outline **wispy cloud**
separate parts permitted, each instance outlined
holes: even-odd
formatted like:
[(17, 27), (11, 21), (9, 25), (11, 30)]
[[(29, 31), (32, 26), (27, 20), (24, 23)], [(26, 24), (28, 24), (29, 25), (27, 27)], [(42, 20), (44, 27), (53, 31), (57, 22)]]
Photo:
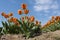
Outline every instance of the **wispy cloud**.
[(35, 0), (36, 4), (35, 2), (34, 10), (37, 11), (44, 11), (48, 12), (48, 10), (53, 9), (51, 10), (56, 10), (60, 7), (59, 6), (56, 0)]

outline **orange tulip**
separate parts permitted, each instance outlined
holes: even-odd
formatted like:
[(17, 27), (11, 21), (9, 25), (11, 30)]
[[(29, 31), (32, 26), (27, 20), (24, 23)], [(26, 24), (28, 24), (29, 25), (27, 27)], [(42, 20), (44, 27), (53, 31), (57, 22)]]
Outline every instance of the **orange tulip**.
[(26, 9), (27, 5), (25, 4), (23, 4), (21, 5), (22, 9)]
[(28, 19), (28, 16), (25, 16), (26, 19)]
[(15, 25), (20, 26), (19, 22), (15, 22)]
[(46, 23), (47, 24), (43, 25), (42, 29), (47, 28), (49, 25)]
[(8, 21), (16, 23), (14, 22), (17, 22), (17, 18), (11, 17)]
[(36, 25), (39, 25), (40, 24), (37, 20), (36, 23)]
[(49, 26), (51, 23), (50, 19), (43, 27), (44, 28), (49, 27)]
[(6, 13), (4, 16), (5, 18), (9, 18), (9, 17)]
[(52, 20), (56, 19), (54, 18), (56, 17), (52, 16)]
[(30, 18), (30, 22), (33, 22), (35, 18), (33, 17), (35, 16), (31, 16)]
[(14, 23), (17, 22), (17, 18), (13, 18), (13, 21)]
[(54, 23), (55, 21), (56, 20), (51, 20), (51, 23)]
[(22, 22), (24, 22), (24, 17), (21, 18)]
[(47, 23), (47, 25), (50, 25), (51, 23), (50, 19)]
[(4, 16), (5, 14), (3, 11), (1, 15)]
[(30, 13), (29, 12), (29, 10), (25, 9), (24, 12), (26, 14)]
[(14, 13), (9, 13), (8, 15), (9, 17), (14, 15), (12, 14)]
[(59, 19), (60, 21), (60, 17), (59, 15)]
[(21, 15), (22, 14), (22, 10), (18, 10), (18, 14)]
[(11, 19), (8, 19), (9, 22), (13, 22), (13, 17), (9, 18)]
[(58, 21), (59, 21), (59, 16), (56, 16), (55, 20)]
[(50, 24), (46, 23), (46, 27), (49, 27)]

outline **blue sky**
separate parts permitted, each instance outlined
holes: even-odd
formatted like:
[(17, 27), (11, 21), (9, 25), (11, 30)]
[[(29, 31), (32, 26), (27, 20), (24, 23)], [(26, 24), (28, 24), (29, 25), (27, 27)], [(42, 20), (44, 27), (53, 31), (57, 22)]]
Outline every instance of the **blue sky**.
[(41, 21), (42, 24), (44, 24), (49, 20), (51, 19), (51, 16), (60, 16), (60, 0), (0, 0), (0, 26), (2, 26), (1, 21), (4, 21), (6, 19), (2, 19), (1, 12), (4, 12), (8, 14), (8, 13), (13, 12), (14, 16), (18, 18), (19, 18), (19, 15), (17, 14), (17, 10), (21, 8), (21, 6), (19, 6), (23, 3), (26, 3), (28, 7), (27, 7), (30, 11), (28, 15), (28, 16), (33, 15), (36, 19), (37, 20)]

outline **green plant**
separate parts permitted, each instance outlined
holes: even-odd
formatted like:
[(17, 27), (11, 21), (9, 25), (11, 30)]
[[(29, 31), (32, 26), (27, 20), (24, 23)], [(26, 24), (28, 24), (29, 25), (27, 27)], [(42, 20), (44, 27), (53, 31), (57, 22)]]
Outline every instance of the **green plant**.
[(45, 28), (42, 29), (43, 32), (47, 32), (52, 31), (60, 30), (60, 20), (57, 22), (53, 22), (55, 23), (51, 24)]
[(2, 22), (3, 27), (1, 32), (3, 33), (1, 34), (18, 34), (20, 30), (20, 26), (19, 28), (16, 24), (15, 26), (14, 23), (8, 22), (9, 23), (5, 22)]
[(0, 34), (1, 36), (2, 27), (0, 27)]
[(40, 23), (39, 25), (37, 25), (33, 22), (28, 22), (30, 21), (26, 20), (25, 16), (24, 19), (25, 19), (23, 23), (21, 19), (19, 20), (18, 21), (20, 25), (20, 28), (22, 32), (21, 33), (25, 34), (25, 36), (29, 37), (34, 35), (36, 33), (41, 32), (40, 27), (41, 27)]
[(24, 15), (25, 13), (26, 15), (21, 17), (18, 19), (14, 17), (11, 17), (14, 15), (12, 13), (8, 14), (5, 14), (3, 11), (2, 16), (4, 17), (8, 20), (4, 22), (2, 20), (2, 23), (3, 27), (1, 33), (4, 34), (22, 34), (26, 37), (28, 38), (33, 36), (38, 35), (36, 34), (41, 32), (40, 27), (41, 27), (41, 23), (38, 21), (36, 21), (34, 16), (29, 16), (31, 17), (26, 16), (29, 12), (28, 8), (27, 10), (26, 8), (26, 4), (22, 4), (22, 10), (19, 9), (18, 12), (19, 15), (22, 15), (24, 11)]
[(41, 25), (39, 25), (41, 24), (37, 25), (33, 22), (28, 22), (30, 21), (26, 20), (25, 16), (24, 18), (24, 22), (22, 22), (22, 19), (16, 20), (18, 21), (20, 25), (19, 26), (14, 24), (13, 22), (2, 22), (3, 26), (1, 33), (4, 34), (23, 34), (28, 38), (33, 36), (42, 31), (40, 29)]

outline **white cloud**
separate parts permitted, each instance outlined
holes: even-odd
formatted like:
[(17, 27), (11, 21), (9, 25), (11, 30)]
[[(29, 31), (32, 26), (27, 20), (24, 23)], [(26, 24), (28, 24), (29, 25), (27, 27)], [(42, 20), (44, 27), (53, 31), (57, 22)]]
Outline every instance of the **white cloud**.
[(34, 10), (37, 11), (45, 11), (48, 12), (46, 11), (50, 9), (54, 10), (58, 9), (58, 5), (56, 0), (35, 0), (36, 4), (35, 2)]
[(49, 3), (49, 4), (53, 1), (49, 0), (36, 0), (36, 4), (45, 4)]
[(34, 7), (36, 11), (40, 11), (43, 10), (43, 6), (37, 5), (38, 6), (34, 6)]
[(39, 11), (51, 9), (49, 7), (51, 6), (47, 5), (37, 5), (33, 7), (36, 9), (34, 10)]

